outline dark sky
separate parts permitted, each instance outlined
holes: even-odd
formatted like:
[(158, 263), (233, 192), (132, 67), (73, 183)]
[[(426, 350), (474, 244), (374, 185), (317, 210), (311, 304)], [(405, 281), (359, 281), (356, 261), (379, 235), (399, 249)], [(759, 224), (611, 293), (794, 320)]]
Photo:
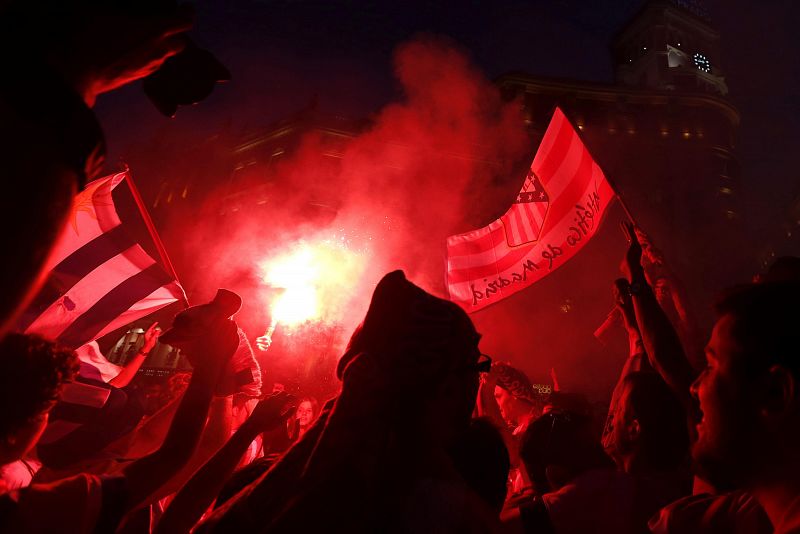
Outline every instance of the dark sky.
[[(234, 79), (197, 107), (182, 110), (172, 122), (159, 116), (136, 85), (100, 98), (97, 108), (107, 132), (112, 159), (125, 155), (127, 147), (159, 130), (185, 135), (188, 142), (230, 126), (235, 132), (264, 126), (307, 105), (316, 93), (321, 111), (357, 117), (371, 114), (399, 95), (392, 73), (392, 50), (400, 43), (422, 32), (449, 37), (490, 79), (514, 69), (539, 75), (611, 82), (613, 76), (607, 45), (613, 33), (639, 8), (643, 0), (468, 0), (429, 2), (417, 0), (394, 1), (214, 0), (198, 4), (194, 40), (213, 51), (231, 69)], [(800, 2), (793, 0), (710, 0), (706, 2), (714, 26), (722, 32), (723, 68), (733, 101), (742, 114), (739, 149), (751, 226), (755, 231), (777, 218), (791, 196), (800, 193), (795, 154), (800, 143), (800, 38)]]

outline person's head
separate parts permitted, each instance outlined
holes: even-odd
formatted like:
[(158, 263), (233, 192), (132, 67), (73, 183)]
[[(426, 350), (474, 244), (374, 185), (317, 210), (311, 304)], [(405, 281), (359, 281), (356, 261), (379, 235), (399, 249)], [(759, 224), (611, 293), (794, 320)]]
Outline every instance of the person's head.
[(403, 398), (402, 409), (383, 414), (398, 423), (428, 426), (425, 434), (446, 443), (467, 430), (476, 399), (479, 383), (479, 372), (486, 366), (478, 363), (481, 356), (478, 346), (480, 337), (466, 312), (454, 303), (435, 297), (408, 281), (401, 270), (386, 275), (377, 285), (364, 321), (354, 333), (337, 367), (337, 375), (343, 379), (343, 392), (368, 388), (381, 397), (391, 401), (391, 405), (398, 404), (393, 400)]
[(319, 403), (314, 397), (306, 397), (301, 399), (297, 406), (295, 417), (299, 425), (304, 428), (310, 426), (316, 419), (319, 414)]
[(529, 379), (522, 371), (503, 363), (498, 363), (493, 366), (493, 373), (496, 378), (496, 384), (494, 392), (494, 397), (504, 421), (510, 426), (515, 427), (524, 422), (523, 420), (537, 414), (532, 413), (537, 402), (536, 395)]
[(557, 490), (575, 477), (590, 469), (599, 468), (613, 468), (613, 463), (603, 451), (598, 439), (593, 435), (591, 421), (587, 416), (559, 411), (551, 411), (534, 420), (522, 435), (519, 453), (521, 459), (535, 489), (539, 493)]
[(722, 298), (717, 305), (718, 318), (706, 349), (707, 366), (692, 386), (692, 394), (699, 400), (700, 419), (697, 425), (698, 438), (692, 449), (692, 455), (702, 473), (712, 483), (721, 488), (735, 486), (749, 488), (766, 482), (775, 477), (797, 475), (788, 470), (787, 459), (793, 459), (800, 448), (800, 357), (800, 282), (776, 282), (737, 287)]
[(625, 377), (619, 399), (613, 415), (611, 439), (605, 444), (607, 452), (625, 469), (638, 469), (664, 471), (676, 469), (688, 460), (689, 442), (688, 426), (685, 410), (669, 387), (657, 373), (649, 372), (636, 372)]
[(782, 282), (800, 282), (800, 257), (792, 256), (783, 256), (776, 259), (769, 267), (765, 273), (756, 275), (753, 281), (757, 283)]
[(456, 468), (470, 488), (490, 506), (498, 515), (502, 509), (506, 498), (508, 477), (510, 468), (510, 457), (501, 433), (488, 418), (478, 418), (472, 420), (468, 431), (460, 438), (451, 451), (451, 457)]
[(78, 362), (74, 352), (60, 347), (38, 336), (10, 333), (0, 340), (0, 465), (20, 459), (36, 444), (47, 424), (49, 412), (59, 398), (63, 383), (72, 379), (77, 372)]

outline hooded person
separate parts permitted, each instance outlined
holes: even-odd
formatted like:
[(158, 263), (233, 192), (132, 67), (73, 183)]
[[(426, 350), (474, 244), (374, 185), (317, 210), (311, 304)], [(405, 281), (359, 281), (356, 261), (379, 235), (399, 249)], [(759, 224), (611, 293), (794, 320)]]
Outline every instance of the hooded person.
[(387, 274), (377, 285), (363, 323), (356, 330), (337, 367), (337, 375), (342, 381), (342, 391), (331, 407), (329, 403), (318, 421), (266, 475), (215, 513), (197, 532), (222, 532), (237, 528), (247, 531), (293, 532), (326, 530), (355, 531), (413, 531), (492, 530), (495, 524), (490, 510), (471, 492), (458, 474), (447, 451), (468, 428), (478, 389), (479, 375), (488, 365), (479, 363), (478, 334), (465, 311), (453, 303), (433, 296), (408, 281), (401, 270)]

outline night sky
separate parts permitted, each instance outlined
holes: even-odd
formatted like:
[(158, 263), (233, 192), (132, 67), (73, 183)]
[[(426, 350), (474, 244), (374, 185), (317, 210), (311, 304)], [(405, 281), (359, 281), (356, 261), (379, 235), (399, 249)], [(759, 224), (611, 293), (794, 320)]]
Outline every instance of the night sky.
[[(491, 79), (512, 70), (544, 76), (611, 82), (613, 73), (607, 46), (612, 36), (642, 5), (642, 0), (514, 0), (429, 2), (414, 0), (400, 2), (268, 0), (216, 0), (199, 3), (193, 38), (212, 51), (232, 70), (234, 80), (193, 109), (182, 109), (172, 122), (158, 115), (136, 85), (100, 98), (97, 108), (107, 132), (112, 162), (124, 157), (130, 145), (158, 131), (185, 137), (187, 143), (215, 133), (224, 125), (235, 132), (257, 130), (304, 107), (317, 95), (321, 112), (356, 117), (366, 117), (400, 95), (392, 71), (392, 52), (397, 45), (419, 34), (433, 34), (451, 39)], [(741, 158), (750, 227), (757, 239), (781, 216), (790, 198), (800, 194), (795, 154), (800, 143), (800, 41), (796, 33), (800, 23), (800, 2), (789, 0), (711, 0), (706, 3), (714, 26), (722, 32), (723, 67), (732, 99), (742, 114), (738, 154)]]

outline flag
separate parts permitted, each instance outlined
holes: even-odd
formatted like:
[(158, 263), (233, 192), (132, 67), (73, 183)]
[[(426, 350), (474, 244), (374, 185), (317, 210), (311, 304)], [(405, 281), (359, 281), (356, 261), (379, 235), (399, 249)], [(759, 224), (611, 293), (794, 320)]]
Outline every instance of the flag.
[(108, 361), (101, 351), (97, 341), (92, 341), (75, 349), (75, 352), (80, 362), (80, 366), (79, 375), (93, 379), (99, 382), (109, 383), (120, 374), (123, 368)]
[[(127, 171), (105, 177), (92, 182), (75, 197), (69, 219), (48, 261), (46, 282), (22, 318), (18, 326), (24, 332), (38, 334), (72, 348), (77, 348), (129, 323), (154, 312), (178, 300), (186, 301), (184, 291), (166, 265), (161, 265), (144, 250), (129, 227), (130, 221), (122, 223), (112, 193), (119, 184), (130, 179)], [(140, 207), (137, 214), (147, 226), (150, 221)], [(135, 196), (133, 184), (128, 182), (131, 192)]]
[(511, 207), (501, 218), (503, 225), (506, 230), (506, 238), (509, 246), (516, 246), (537, 241), (540, 233), (542, 224), (549, 205), (549, 198), (539, 179), (531, 168), (528, 173), (522, 188)]
[(594, 161), (572, 125), (560, 109), (556, 109), (521, 188), (512, 205), (505, 214), (485, 227), (466, 233), (447, 237), (447, 282), (450, 298), (470, 312), (477, 311), (525, 288), (557, 269), (576, 253), (593, 237), (614, 194), (600, 167)]

